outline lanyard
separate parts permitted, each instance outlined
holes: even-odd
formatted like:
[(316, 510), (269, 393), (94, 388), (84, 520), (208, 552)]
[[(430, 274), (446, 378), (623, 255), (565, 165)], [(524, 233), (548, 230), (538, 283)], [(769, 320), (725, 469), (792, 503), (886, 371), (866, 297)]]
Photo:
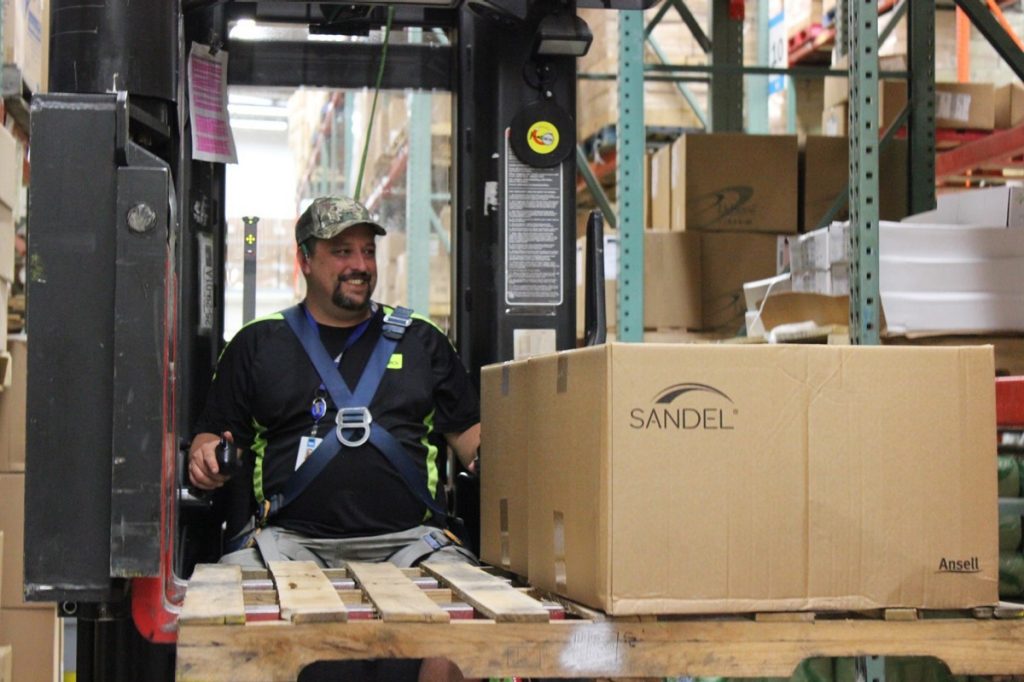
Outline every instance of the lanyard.
[[(319, 421), (326, 415), (327, 407), (325, 398), (326, 388), (322, 381), (317, 390), (316, 395), (311, 406), (311, 415), (314, 421), (314, 434)], [(357, 325), (346, 340), (342, 350), (334, 359), (335, 367), (340, 371), (340, 362), (345, 352), (357, 342), (365, 332), (373, 315)], [(305, 305), (301, 305), (312, 330), (319, 330), (319, 326)]]

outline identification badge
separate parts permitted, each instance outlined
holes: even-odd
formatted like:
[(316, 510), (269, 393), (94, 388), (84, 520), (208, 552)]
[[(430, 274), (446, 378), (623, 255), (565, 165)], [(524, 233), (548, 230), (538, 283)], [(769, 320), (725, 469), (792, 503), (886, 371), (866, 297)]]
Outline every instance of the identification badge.
[(305, 436), (300, 438), (295, 466), (296, 470), (312, 455), (323, 439), (312, 436)]

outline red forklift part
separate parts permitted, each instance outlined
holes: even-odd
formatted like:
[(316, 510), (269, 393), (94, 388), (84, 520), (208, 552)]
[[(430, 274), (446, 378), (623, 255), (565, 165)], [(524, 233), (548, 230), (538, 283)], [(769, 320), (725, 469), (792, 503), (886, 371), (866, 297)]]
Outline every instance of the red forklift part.
[(1014, 376), (1012, 377), (1000, 377), (996, 379), (996, 408), (997, 426), (1004, 429), (1015, 428), (1024, 428), (1024, 376)]

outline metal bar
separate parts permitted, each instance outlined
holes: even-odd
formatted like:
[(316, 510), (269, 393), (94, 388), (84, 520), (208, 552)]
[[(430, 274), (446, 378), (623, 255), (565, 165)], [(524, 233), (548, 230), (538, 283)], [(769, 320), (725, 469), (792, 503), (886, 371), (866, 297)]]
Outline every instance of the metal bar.
[[(708, 127), (708, 123), (706, 114), (693, 94), (681, 81), (675, 81), (676, 88), (688, 103), (700, 122), (702, 127), (706, 129)], [(667, 64), (669, 60), (653, 35), (647, 34), (646, 39), (656, 57), (662, 64)]]
[(711, 52), (713, 44), (708, 38), (703, 29), (700, 25), (683, 0), (669, 0), (687, 26), (700, 47), (706, 54)]
[[(768, 105), (770, 88), (768, 76), (750, 76), (747, 93), (748, 132), (756, 134), (767, 134), (770, 129), (770, 118)], [(771, 54), (770, 49), (770, 14), (768, 2), (757, 2), (757, 65), (770, 65)]]
[(451, 254), (451, 241), (448, 233), (442, 224), (436, 211), (432, 209), (430, 212), (430, 224), (445, 250), (446, 253)]
[(620, 341), (637, 342), (643, 341), (644, 323), (644, 236), (643, 213), (643, 171), (645, 136), (644, 119), (643, 56), (643, 14), (639, 11), (622, 11), (619, 16), (619, 55), (617, 146), (617, 175), (620, 245), (619, 256), (620, 260), (618, 298), (618, 337)]
[(996, 132), (937, 155), (935, 163), (935, 176), (941, 178), (958, 174), (977, 167), (985, 163), (1005, 160), (1024, 153), (1024, 123), (1014, 128)]
[(897, 25), (907, 11), (908, 0), (901, 0), (894, 8), (888, 16), (888, 22), (884, 29), (879, 33), (878, 44), (882, 45), (894, 31)]
[(256, 273), (258, 236), (257, 229), (259, 218), (246, 216), (242, 218), (244, 227), (243, 246), (243, 324), (250, 322), (255, 316)]
[(885, 682), (885, 658), (877, 656), (863, 656), (855, 659), (855, 666), (857, 682)]
[[(340, 89), (359, 89), (375, 82), (380, 58), (380, 46), (368, 43), (254, 41), (231, 40), (227, 47), (231, 55), (228, 68), (228, 84), (234, 85), (330, 87)], [(453, 48), (431, 44), (393, 44), (389, 46), (381, 88), (386, 89), (414, 88), (448, 90), (453, 88)]]
[[(733, 75), (787, 75), (800, 78), (821, 77), (847, 77), (850, 72), (846, 69), (835, 69), (824, 67), (791, 67), (785, 68), (761, 66), (746, 66), (739, 64), (720, 64), (698, 65), (668, 64), (645, 64), (645, 71), (660, 73), (680, 72), (685, 73), (703, 73)], [(908, 71), (887, 71), (879, 72), (880, 78), (895, 79), (906, 79)]]
[(672, 2), (663, 2), (657, 13), (655, 15), (647, 24), (645, 28), (645, 38), (650, 36), (656, 27), (664, 17), (667, 12), (673, 7)]
[[(664, 74), (644, 75), (645, 81), (655, 82), (706, 83), (710, 82), (709, 76), (676, 76)], [(578, 80), (609, 81), (615, 81), (619, 76), (615, 73), (600, 73), (588, 72), (578, 74)]]
[(879, 172), (878, 153), (878, 9), (876, 3), (857, 0), (849, 3), (848, 30), (850, 66), (849, 87), (850, 231), (850, 333), (852, 343), (862, 345), (878, 345), (880, 341), (878, 268)]
[(956, 5), (963, 9), (973, 23), (1007, 64), (1011, 67), (1019, 79), (1024, 80), (1024, 53), (993, 15), (983, 0), (955, 0)]
[[(710, 87), (711, 129), (715, 132), (742, 131), (744, 126), (743, 113), (743, 80), (741, 71), (732, 72), (723, 71), (714, 73)], [(724, 65), (742, 68), (743, 62), (743, 45), (742, 34), (743, 22), (732, 18), (730, 11), (730, 0), (711, 0), (712, 37), (712, 62), (716, 67)]]
[[(422, 90), (413, 90), (407, 96), (409, 113), (408, 144), (409, 151), (406, 169), (406, 221), (407, 241), (406, 245), (408, 273), (406, 298), (407, 306), (425, 313), (429, 310), (430, 221), (429, 217), (433, 212), (431, 201), (431, 129), (430, 120), (431, 108), (430, 93)], [(418, 42), (421, 38), (420, 28), (409, 29), (409, 39)]]
[[(848, 179), (837, 196), (830, 207), (821, 219), (815, 223), (814, 228), (819, 228), (831, 224), (848, 201), (850, 184)], [(910, 108), (908, 104), (901, 111), (889, 129), (887, 129), (879, 145), (881, 149), (886, 149), (891, 140), (895, 138), (896, 132), (905, 125), (910, 115)]]
[(617, 227), (617, 220), (613, 209), (603, 188), (595, 177), (583, 152), (582, 148), (577, 144), (576, 151), (577, 169), (602, 213), (606, 223), (613, 229)]
[(935, 187), (936, 167), (935, 113), (935, 10), (932, 3), (922, 2), (913, 2), (908, 9), (908, 19), (907, 26), (909, 50), (909, 62), (908, 97), (911, 111), (908, 121), (908, 161), (907, 165), (908, 211), (912, 214), (932, 210), (936, 205)]
[(352, 120), (353, 122), (355, 93), (347, 92), (342, 95), (344, 99), (343, 110), (344, 131), (343, 162), (343, 174), (345, 185), (345, 195), (349, 197), (354, 196), (356, 175), (353, 168), (353, 156), (355, 141)]
[(847, 56), (849, 44), (847, 33), (848, 26), (849, 6), (849, 0), (837, 0), (835, 10), (834, 24), (836, 32), (834, 43), (834, 50), (839, 58)]

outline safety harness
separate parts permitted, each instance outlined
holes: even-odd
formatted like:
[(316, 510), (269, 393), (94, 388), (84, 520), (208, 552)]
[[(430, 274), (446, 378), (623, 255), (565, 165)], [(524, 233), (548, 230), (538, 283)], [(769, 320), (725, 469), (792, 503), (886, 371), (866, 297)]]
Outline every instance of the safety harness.
[[(298, 339), (321, 379), (324, 387), (337, 408), (336, 428), (326, 435), (310, 456), (290, 477), (281, 491), (264, 500), (258, 508), (251, 533), (244, 533), (239, 544), (245, 547), (254, 539), (266, 562), (273, 559), (266, 555), (278, 553), (274, 548), (266, 546), (264, 534), (258, 533), (269, 521), (297, 498), (344, 447), (358, 447), (368, 442), (378, 450), (398, 472), (407, 486), (438, 520), (448, 519), (448, 513), (429, 493), (425, 476), (419, 471), (401, 443), (372, 417), (369, 406), (382, 381), (392, 354), (412, 321), (413, 310), (399, 306), (384, 316), (382, 331), (354, 391), (350, 391), (333, 361), (321, 342), (316, 324), (300, 303), (283, 311), (283, 317)], [(458, 542), (458, 538), (440, 530), (421, 539), (425, 551), (413, 561), (441, 548)]]

